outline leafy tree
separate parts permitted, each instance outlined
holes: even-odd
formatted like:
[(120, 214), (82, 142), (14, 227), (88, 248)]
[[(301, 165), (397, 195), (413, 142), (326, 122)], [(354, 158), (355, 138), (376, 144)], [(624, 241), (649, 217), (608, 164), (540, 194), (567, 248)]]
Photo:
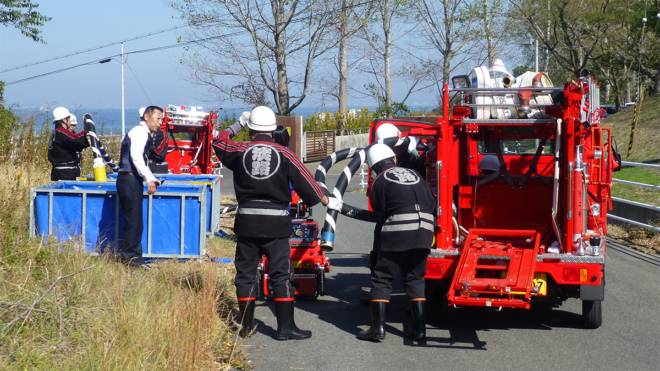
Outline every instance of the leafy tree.
[(8, 27), (12, 26), (18, 29), (24, 35), (38, 42), (46, 43), (40, 35), (41, 31), (39, 28), (52, 19), (39, 13), (35, 10), (40, 5), (32, 2), (32, 0), (0, 0), (0, 23)]

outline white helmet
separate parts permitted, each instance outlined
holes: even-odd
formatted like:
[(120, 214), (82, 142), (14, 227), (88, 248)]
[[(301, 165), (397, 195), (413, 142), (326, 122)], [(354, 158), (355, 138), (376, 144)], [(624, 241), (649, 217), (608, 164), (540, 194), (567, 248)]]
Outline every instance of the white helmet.
[(70, 117), (69, 126), (73, 126), (75, 128), (77, 124), (77, 119), (75, 115), (74, 114), (70, 114)]
[(277, 129), (276, 121), (276, 117), (274, 113), (270, 108), (263, 106), (258, 106), (251, 111), (249, 119), (247, 125), (251, 130), (263, 132), (271, 132)]
[(392, 149), (386, 145), (381, 143), (377, 143), (372, 146), (367, 153), (367, 160), (370, 167), (374, 165), (383, 160), (395, 157), (395, 155)]
[(385, 123), (385, 124), (380, 125), (376, 131), (376, 140), (380, 140), (388, 138), (397, 137), (399, 137), (401, 133), (395, 125), (389, 123)]
[(143, 119), (144, 113), (146, 109), (146, 107), (142, 107), (138, 109), (139, 118)]
[(68, 109), (64, 107), (58, 107), (53, 110), (53, 121), (57, 121), (65, 119), (71, 115)]

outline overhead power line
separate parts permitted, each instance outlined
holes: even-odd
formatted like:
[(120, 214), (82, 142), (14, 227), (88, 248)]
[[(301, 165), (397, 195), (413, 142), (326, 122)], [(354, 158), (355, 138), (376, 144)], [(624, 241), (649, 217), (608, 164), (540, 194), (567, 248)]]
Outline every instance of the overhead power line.
[(143, 38), (178, 29), (183, 27), (187, 27), (187, 25), (180, 25), (178, 26), (172, 27), (165, 29), (144, 34), (132, 37), (124, 40), (118, 41), (87, 49), (43, 60), (23, 65), (2, 70), (0, 72), (1, 73), (12, 71), (36, 65), (53, 61), (89, 52), (120, 44), (125, 42), (132, 41)]
[[(199, 39), (168, 45), (129, 52), (124, 53), (125, 56), (131, 54), (147, 53), (195, 44), (203, 43), (208, 41), (249, 33), (249, 30), (241, 30), (230, 33)], [(121, 54), (116, 54), (111, 56), (65, 68), (6, 83), (5, 85), (7, 86), (54, 74), (66, 71), (75, 68), (108, 60), (115, 57), (121, 57)], [(331, 14), (335, 14), (339, 11), (336, 9), (328, 11), (313, 14), (292, 20), (288, 23), (297, 23), (308, 20), (314, 17)], [(364, 2), (345, 7), (348, 8), (354, 8), (373, 3), (378, 0), (368, 0)], [(254, 31), (269, 27), (266, 25), (255, 27)], [(176, 28), (182, 27), (181, 25)]]
[(69, 67), (64, 68), (49, 72), (37, 75), (22, 79), (9, 82), (5, 84), (7, 86), (43, 77), (62, 72), (83, 66), (98, 63), (105, 62), (109, 59), (107, 58), (103, 58), (88, 62)]

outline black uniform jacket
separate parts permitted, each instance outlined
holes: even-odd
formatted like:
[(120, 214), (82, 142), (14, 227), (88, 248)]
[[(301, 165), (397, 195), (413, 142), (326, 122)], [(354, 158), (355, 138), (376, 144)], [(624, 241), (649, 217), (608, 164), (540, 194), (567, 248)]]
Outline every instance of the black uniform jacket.
[(435, 199), (428, 186), (419, 173), (413, 170), (397, 166), (393, 164), (388, 164), (383, 167), (385, 168), (376, 178), (373, 183), (370, 196), (370, 201), (373, 211), (377, 214), (378, 220), (377, 225), (380, 229), (379, 247), (382, 251), (403, 251), (421, 248), (430, 249), (432, 245), (435, 221), (434, 213)]
[(53, 169), (51, 173), (51, 180), (73, 180), (80, 175), (80, 167), (81, 156), (80, 152), (85, 148), (90, 147), (84, 132), (75, 134), (63, 127), (62, 124), (57, 124), (49, 139), (48, 158), (49, 162), (53, 165)]
[(239, 207), (235, 219), (235, 235), (246, 237), (277, 238), (290, 237), (292, 230), (291, 218), (286, 210), (291, 201), (290, 181), (297, 193), (309, 207), (320, 202), (324, 194), (309, 171), (290, 150), (275, 143), (270, 136), (262, 134), (257, 135), (252, 142), (233, 142), (230, 138), (234, 132), (226, 128), (212, 145), (219, 160), (233, 172), (234, 187)]

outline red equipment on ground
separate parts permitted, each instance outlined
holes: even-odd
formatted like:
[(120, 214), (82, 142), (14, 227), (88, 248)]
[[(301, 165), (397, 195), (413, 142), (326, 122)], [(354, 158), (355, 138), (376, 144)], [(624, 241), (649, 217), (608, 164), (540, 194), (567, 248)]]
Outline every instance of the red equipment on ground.
[[(291, 211), (293, 227), (291, 238), (291, 262), (294, 269), (294, 280), (292, 284), (295, 288), (295, 299), (313, 299), (324, 295), (325, 281), (325, 273), (330, 272), (330, 262), (320, 247), (319, 228), (318, 223), (311, 218), (311, 211), (302, 201), (294, 191), (291, 206)], [(261, 300), (273, 298), (271, 281), (268, 275), (268, 260), (264, 255), (258, 269), (259, 283), (257, 299)]]
[(175, 174), (190, 174), (197, 175), (218, 173), (219, 169), (212, 159), (215, 155), (211, 146), (213, 138), (213, 124), (217, 117), (216, 112), (197, 111), (197, 107), (192, 107), (188, 110), (183, 106), (176, 106), (170, 105), (165, 109), (163, 122), (161, 128), (165, 133), (167, 140), (167, 151), (166, 160), (169, 172)]
[[(600, 128), (599, 89), (587, 72), (578, 82), (570, 81), (560, 88), (538, 86), (522, 88), (472, 88), (465, 86), (443, 88), (443, 115), (434, 123), (416, 121), (379, 119), (372, 122), (369, 142), (375, 142), (375, 130), (384, 123), (396, 124), (403, 136), (415, 136), (429, 146), (426, 153), (427, 183), (438, 197), (436, 239), (427, 263), (427, 300), (431, 306), (437, 305), (530, 308), (531, 303), (545, 301), (555, 304), (570, 298), (582, 299), (583, 326), (597, 329), (602, 323), (602, 302), (604, 298), (604, 267), (607, 207), (611, 200), (611, 172), (621, 165), (609, 128)], [(532, 108), (544, 110), (543, 118), (494, 119), (488, 118), (470, 118), (471, 110), (494, 105), (475, 104), (475, 96), (495, 96), (530, 93), (554, 98), (555, 104), (532, 104)], [(478, 166), (485, 157), (498, 164), (488, 173)], [(459, 103), (450, 110), (451, 92), (459, 95)]]

